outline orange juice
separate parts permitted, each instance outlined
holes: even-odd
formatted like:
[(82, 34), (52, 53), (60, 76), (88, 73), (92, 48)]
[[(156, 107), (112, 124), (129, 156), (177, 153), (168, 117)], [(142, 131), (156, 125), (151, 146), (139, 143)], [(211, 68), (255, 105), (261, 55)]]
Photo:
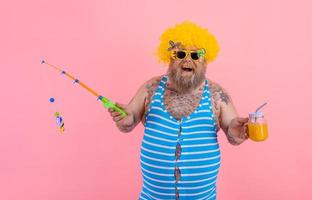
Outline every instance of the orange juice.
[(258, 111), (254, 113), (250, 113), (249, 115), (248, 130), (249, 138), (254, 141), (263, 141), (267, 139), (268, 135), (268, 128), (266, 120), (263, 113), (259, 111)]
[(255, 123), (249, 122), (248, 125), (248, 130), (249, 138), (254, 141), (263, 141), (267, 139), (268, 135), (268, 130), (267, 123)]

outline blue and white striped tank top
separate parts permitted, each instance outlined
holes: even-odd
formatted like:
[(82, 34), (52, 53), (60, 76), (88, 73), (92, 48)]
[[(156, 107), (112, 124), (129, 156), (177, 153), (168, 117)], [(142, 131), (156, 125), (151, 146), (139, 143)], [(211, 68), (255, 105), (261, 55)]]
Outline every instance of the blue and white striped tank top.
[[(192, 114), (177, 121), (166, 109), (163, 100), (164, 93), (168, 76), (164, 75), (154, 95), (147, 114), (145, 124), (145, 129), (141, 147), (141, 167), (143, 178), (143, 187), (139, 199), (144, 200), (164, 199), (181, 200), (212, 200), (216, 199), (216, 182), (220, 164), (220, 152), (217, 138), (216, 129), (208, 86), (208, 80), (205, 81), (205, 88), (200, 101), (199, 105)], [(177, 144), (180, 144), (180, 155), (177, 160)]]

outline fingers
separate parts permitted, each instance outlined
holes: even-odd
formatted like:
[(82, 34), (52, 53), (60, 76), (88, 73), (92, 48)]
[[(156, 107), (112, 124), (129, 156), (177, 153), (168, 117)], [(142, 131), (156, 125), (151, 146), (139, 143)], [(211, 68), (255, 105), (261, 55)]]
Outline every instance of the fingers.
[(112, 117), (116, 117), (122, 114), (118, 113), (120, 112), (113, 111), (110, 113)]
[[(126, 109), (127, 106), (123, 104), (121, 104), (117, 102), (114, 104), (118, 107), (123, 108), (121, 109)], [(109, 112), (113, 112), (115, 110), (113, 108), (109, 108), (108, 110)]]
[[(117, 122), (124, 118), (124, 116), (122, 116), (122, 114), (114, 110), (116, 109), (112, 108), (109, 108), (108, 111), (113, 119), (113, 121)], [(124, 109), (125, 107), (125, 105), (117, 103), (116, 104), (117, 106)]]
[(244, 140), (248, 139), (249, 137), (247, 133), (245, 132), (241, 132), (243, 133), (239, 134), (238, 138)]
[(247, 122), (245, 126), (244, 124), (243, 130), (243, 134), (242, 135), (243, 139), (248, 139), (249, 137), (247, 124)]
[[(114, 117), (120, 115), (119, 111), (118, 113), (114, 108), (109, 108), (108, 110), (110, 113), (112, 117)], [(118, 103), (114, 104), (118, 107), (119, 107), (125, 110), (126, 109), (126, 105)]]
[(117, 122), (126, 117), (124, 116), (120, 113), (115, 111), (112, 111), (110, 114), (113, 119), (113, 121)]
[(249, 134), (248, 123), (245, 123), (244, 126), (244, 131), (247, 135), (249, 138)]
[(249, 138), (248, 129), (248, 124), (249, 118), (242, 118), (238, 117), (234, 119), (233, 120), (233, 121), (231, 125), (231, 127), (235, 130), (236, 128), (236, 131), (240, 134), (236, 134), (238, 135), (238, 138), (245, 140)]
[(238, 117), (237, 120), (239, 123), (244, 124), (248, 122), (249, 118), (242, 118)]
[(125, 117), (121, 115), (119, 115), (115, 117), (114, 116), (113, 121), (118, 122)]
[(240, 118), (242, 119), (243, 127), (243, 131), (245, 135), (245, 139), (248, 139), (249, 137), (249, 133), (248, 126), (249, 118), (248, 117), (246, 118)]
[(242, 134), (238, 137), (241, 139), (245, 140), (249, 138), (247, 134)]
[(248, 122), (249, 118), (245, 118), (238, 117), (234, 118), (231, 120), (231, 122), (232, 124), (237, 125), (243, 125), (243, 124)]
[(112, 118), (113, 116), (113, 118), (116, 117), (117, 117), (121, 115), (122, 114), (118, 112), (110, 108), (111, 109), (108, 109), (109, 112)]
[[(113, 108), (109, 108), (108, 111), (113, 119), (113, 120), (116, 124), (116, 125), (120, 131), (125, 132), (125, 133), (130, 131), (133, 129), (134, 123), (134, 116), (129, 114), (125, 116), (122, 114), (118, 112)], [(116, 106), (126, 111), (126, 105), (118, 103), (115, 103)]]

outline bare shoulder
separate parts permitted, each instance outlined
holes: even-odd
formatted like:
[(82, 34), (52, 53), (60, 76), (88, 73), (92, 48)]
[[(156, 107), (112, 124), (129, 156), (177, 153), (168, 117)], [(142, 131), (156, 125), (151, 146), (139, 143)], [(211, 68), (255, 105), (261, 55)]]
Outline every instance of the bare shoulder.
[(160, 81), (161, 81), (162, 76), (156, 76), (152, 78), (145, 83), (145, 87), (147, 92), (147, 98), (146, 96), (145, 106), (148, 106), (152, 99), (153, 95), (155, 92), (158, 86)]
[(137, 122), (138, 122), (143, 118), (144, 118), (146, 111), (146, 105), (149, 104), (151, 98), (151, 94), (152, 96), (154, 92), (154, 89), (159, 81), (161, 80), (161, 77), (159, 76), (155, 77), (154, 77), (144, 82), (140, 87), (127, 106), (128, 112), (130, 112), (134, 115), (136, 123)]
[(145, 82), (145, 87), (147, 90), (156, 89), (158, 85), (161, 80), (162, 76), (156, 76), (152, 78)]
[(161, 78), (161, 76), (156, 76), (146, 81), (142, 84), (137, 92), (136, 96), (140, 96), (140, 98), (142, 98), (147, 99), (150, 94), (153, 90), (153, 89), (160, 80)]
[(152, 78), (144, 83), (144, 87), (146, 91), (146, 96), (144, 105), (144, 109), (145, 111), (142, 117), (142, 123), (144, 124), (145, 119), (148, 109), (149, 106), (152, 100), (154, 94), (161, 80), (162, 76), (156, 76)]

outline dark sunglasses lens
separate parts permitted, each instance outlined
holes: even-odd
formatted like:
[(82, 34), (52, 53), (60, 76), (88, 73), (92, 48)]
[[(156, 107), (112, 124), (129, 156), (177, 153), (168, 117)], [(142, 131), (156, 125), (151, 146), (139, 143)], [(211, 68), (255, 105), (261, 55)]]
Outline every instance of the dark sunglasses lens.
[(193, 52), (192, 54), (191, 52), (191, 58), (194, 60), (198, 60), (199, 58), (199, 56), (197, 52)]
[(186, 57), (186, 53), (183, 51), (177, 51), (176, 54), (177, 58), (182, 59)]

